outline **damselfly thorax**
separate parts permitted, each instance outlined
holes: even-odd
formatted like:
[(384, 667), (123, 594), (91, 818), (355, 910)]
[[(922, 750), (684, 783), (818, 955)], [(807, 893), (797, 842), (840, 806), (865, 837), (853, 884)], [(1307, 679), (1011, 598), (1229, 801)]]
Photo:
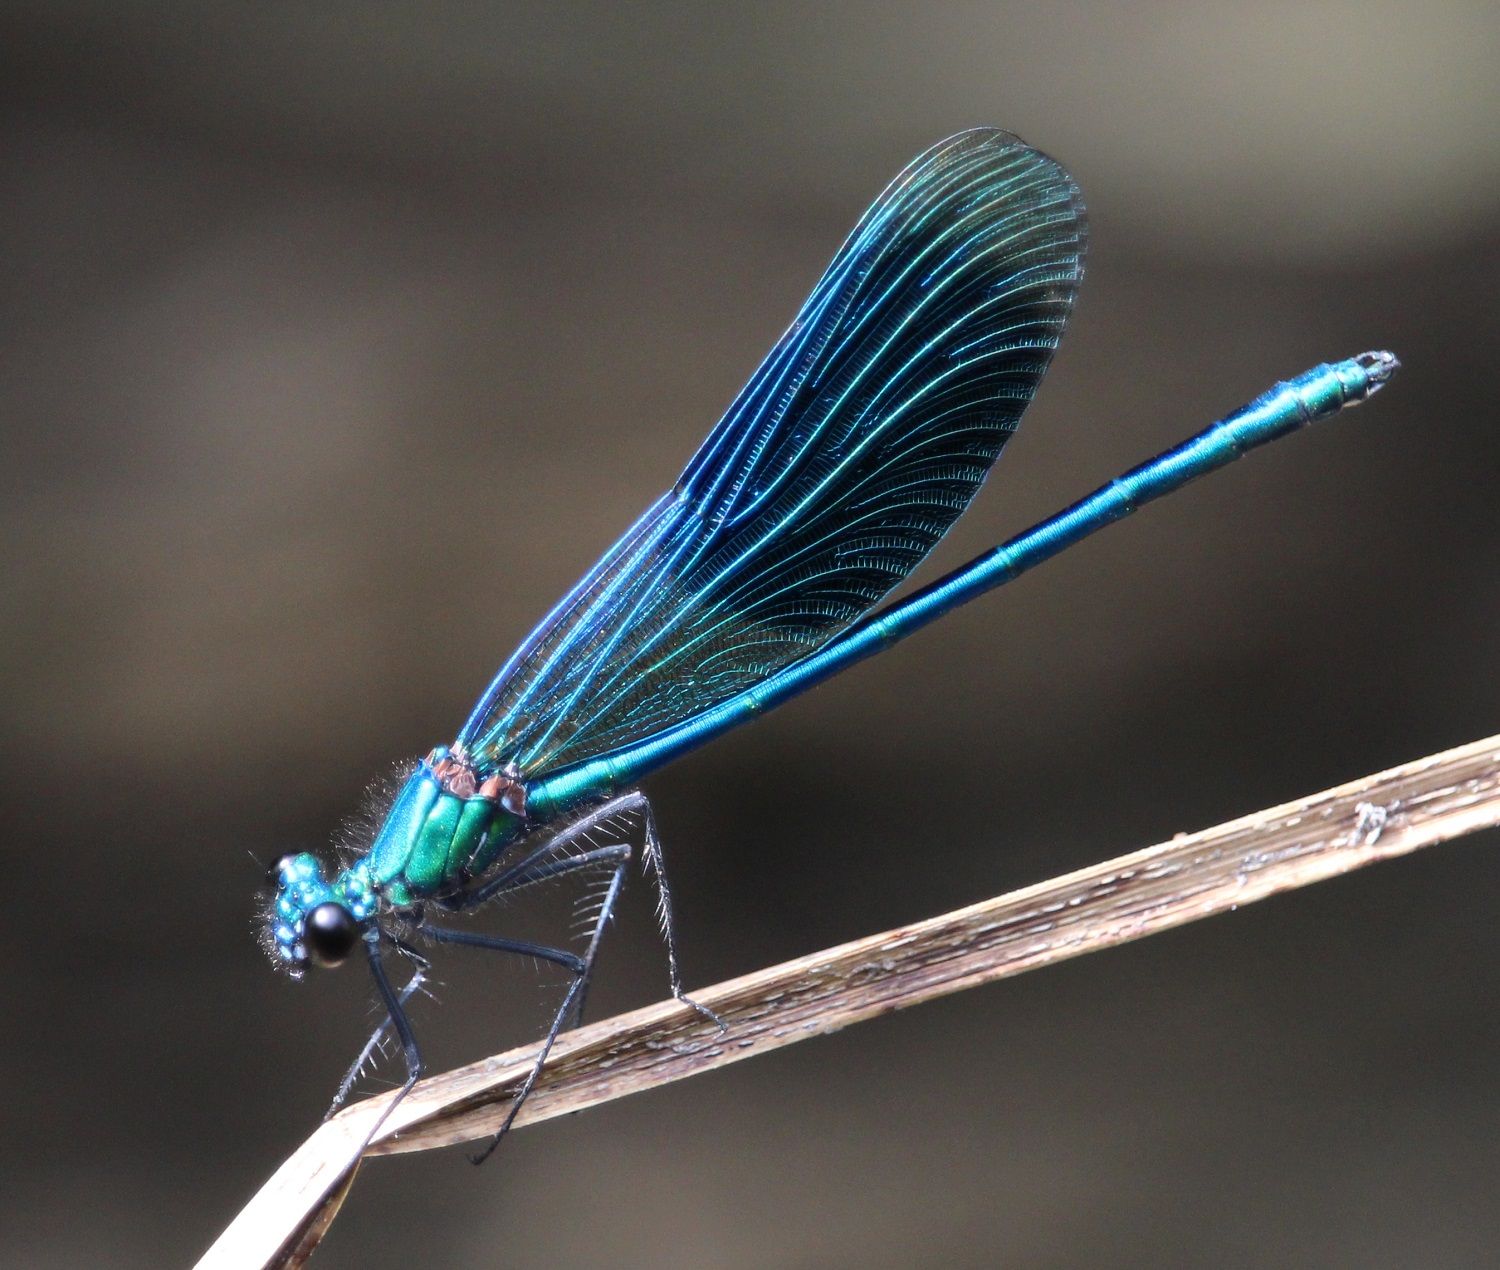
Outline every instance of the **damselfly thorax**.
[(512, 768), (482, 775), (465, 753), (440, 746), (434, 749), (407, 778), (366, 858), (372, 883), (385, 902), (397, 908), (434, 895), (484, 873), (526, 825), (526, 788)]

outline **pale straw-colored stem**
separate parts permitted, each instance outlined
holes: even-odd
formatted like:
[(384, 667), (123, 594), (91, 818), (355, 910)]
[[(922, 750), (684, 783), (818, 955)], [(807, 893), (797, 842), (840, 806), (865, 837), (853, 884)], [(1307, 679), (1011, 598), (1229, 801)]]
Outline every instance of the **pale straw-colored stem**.
[[(1500, 823), (1500, 736), (1494, 736), (927, 920), (855, 941), (695, 992), (728, 1026), (722, 1034), (700, 1014), (672, 1000), (564, 1033), (515, 1126), (520, 1127), (663, 1085), (894, 1010), (1149, 935)], [(350, 1107), (320, 1128), (287, 1160), (205, 1255), (200, 1268), (300, 1265), (321, 1237), (353, 1179), (352, 1156), (393, 1095), (384, 1094)], [(421, 1081), (377, 1132), (365, 1155), (415, 1151), (486, 1138), (498, 1128), (535, 1052), (522, 1047)]]

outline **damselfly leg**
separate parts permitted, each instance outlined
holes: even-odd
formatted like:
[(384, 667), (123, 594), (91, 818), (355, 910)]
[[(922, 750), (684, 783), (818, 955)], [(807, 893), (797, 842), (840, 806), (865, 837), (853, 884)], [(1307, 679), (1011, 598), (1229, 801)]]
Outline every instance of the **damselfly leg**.
[[(723, 1030), (723, 1019), (688, 996), (682, 986), (671, 892), (652, 807), (641, 791), (630, 791), (587, 811), (495, 875), (467, 889), (435, 900), (433, 906), (454, 913), (476, 908), (498, 897), (566, 876), (601, 868), (613, 870), (590, 929), (587, 947), (582, 956), (545, 944), (441, 926), (422, 915), (411, 929), (435, 943), (504, 953), (558, 964), (572, 975), (570, 986), (551, 1023), (527, 1077), (518, 1088), (500, 1130), (474, 1161), (479, 1164), (494, 1151), (533, 1089), (559, 1033), (580, 1023), (602, 934), (616, 907), (632, 852), (629, 844), (586, 845), (622, 818), (639, 818), (643, 830), (642, 864), (657, 889), (657, 916), (666, 946), (671, 994)], [(431, 963), (403, 939), (372, 927), (366, 938), (371, 968), (387, 1016), (373, 1033), (340, 1085), (329, 1116), (344, 1103), (364, 1066), (394, 1030), (401, 1043), (408, 1071), (401, 1096), (412, 1087), (421, 1071), (421, 1060), (405, 1009), (406, 1002), (423, 984)], [(378, 950), (382, 939), (416, 966), (410, 981), (397, 992), (391, 985)]]
[(558, 875), (615, 848), (600, 848), (572, 858), (564, 854), (566, 848), (602, 830), (607, 831), (612, 821), (625, 817), (638, 817), (643, 825), (643, 868), (652, 879), (658, 896), (657, 914), (667, 953), (670, 989), (674, 998), (689, 1006), (724, 1032), (726, 1025), (718, 1015), (688, 996), (683, 987), (679, 964), (673, 905), (661, 844), (651, 804), (641, 791), (633, 790), (608, 800), (579, 816), (503, 872), (470, 890), (445, 900), (443, 906), (453, 911), (475, 907), (502, 893)]
[[(572, 982), (556, 1013), (528, 1073), (516, 1091), (500, 1129), (483, 1150), (472, 1158), (475, 1165), (484, 1162), (500, 1143), (534, 1087), (559, 1033), (567, 1026), (575, 1026), (581, 1017), (583, 1003), (603, 933), (618, 901), (631, 852), (628, 845), (622, 844), (554, 858), (532, 853), (518, 870), (509, 870), (511, 891), (546, 879), (610, 863), (614, 868), (595, 917), (583, 957), (544, 945), (434, 926), (430, 921), (422, 921), (418, 930), (435, 942), (538, 958), (564, 966), (573, 974)], [(573, 837), (564, 832), (544, 846), (547, 853), (565, 852)], [(487, 899), (504, 892), (487, 885)]]
[[(398, 1093), (366, 1137), (366, 1144), (385, 1120), (415, 1084), (425, 1070), (414, 1033), (404, 1009), (405, 1001), (415, 987), (409, 982), (403, 995), (398, 995), (392, 987), (380, 953), (380, 942), (383, 935), (377, 925), (372, 924), (365, 936), (365, 944), (372, 975), (391, 1024), (394, 1028), (401, 1045), (406, 1071), (406, 1077)], [(413, 978), (419, 985), (423, 968), (419, 966)]]
[[(328, 1119), (344, 1104), (366, 1064), (383, 1045), (392, 1028), (393, 1015), (388, 1011), (346, 1073), (330, 1106), (325, 1113), (324, 1120)], [(413, 963), (415, 968), (409, 981), (396, 995), (397, 1006), (403, 1009), (411, 996), (423, 986), (426, 973), (431, 969), (429, 960), (409, 945), (386, 932), (383, 936), (404, 956)]]
[(643, 866), (654, 879), (658, 896), (657, 916), (667, 951), (670, 988), (675, 999), (689, 1006), (716, 1026), (721, 1033), (727, 1031), (727, 1025), (719, 1015), (687, 995), (683, 988), (678, 960), (673, 907), (660, 837), (657, 831), (651, 804), (644, 794), (636, 789), (613, 801), (621, 805), (622, 811), (639, 813), (643, 822)]

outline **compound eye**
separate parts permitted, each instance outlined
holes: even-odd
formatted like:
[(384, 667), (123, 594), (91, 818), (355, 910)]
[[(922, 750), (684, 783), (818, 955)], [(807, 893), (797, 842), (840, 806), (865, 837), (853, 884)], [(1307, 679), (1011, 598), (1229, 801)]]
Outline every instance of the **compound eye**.
[(359, 936), (358, 924), (348, 909), (342, 904), (330, 901), (313, 908), (305, 918), (304, 939), (311, 958), (317, 964), (324, 967), (336, 966), (344, 961), (357, 943)]
[(284, 870), (296, 857), (296, 853), (286, 853), (273, 862), (268, 868), (266, 874), (266, 883), (273, 891), (281, 886)]

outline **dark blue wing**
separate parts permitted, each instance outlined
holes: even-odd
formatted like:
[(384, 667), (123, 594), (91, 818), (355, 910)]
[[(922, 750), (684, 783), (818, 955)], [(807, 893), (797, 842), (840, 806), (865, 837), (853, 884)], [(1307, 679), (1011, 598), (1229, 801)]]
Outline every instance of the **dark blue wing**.
[(972, 499), (1035, 391), (1058, 341), (1081, 277), (1085, 227), (1079, 191), (1061, 166), (1003, 131), (975, 130), (953, 137), (920, 156), (884, 192), (846, 241), (798, 316), (705, 442), (674, 489), (662, 497), (556, 608), (502, 669), (458, 738), (482, 766), (514, 761), (528, 775), (604, 753), (703, 711), (818, 647), (873, 606), (919, 564)]

